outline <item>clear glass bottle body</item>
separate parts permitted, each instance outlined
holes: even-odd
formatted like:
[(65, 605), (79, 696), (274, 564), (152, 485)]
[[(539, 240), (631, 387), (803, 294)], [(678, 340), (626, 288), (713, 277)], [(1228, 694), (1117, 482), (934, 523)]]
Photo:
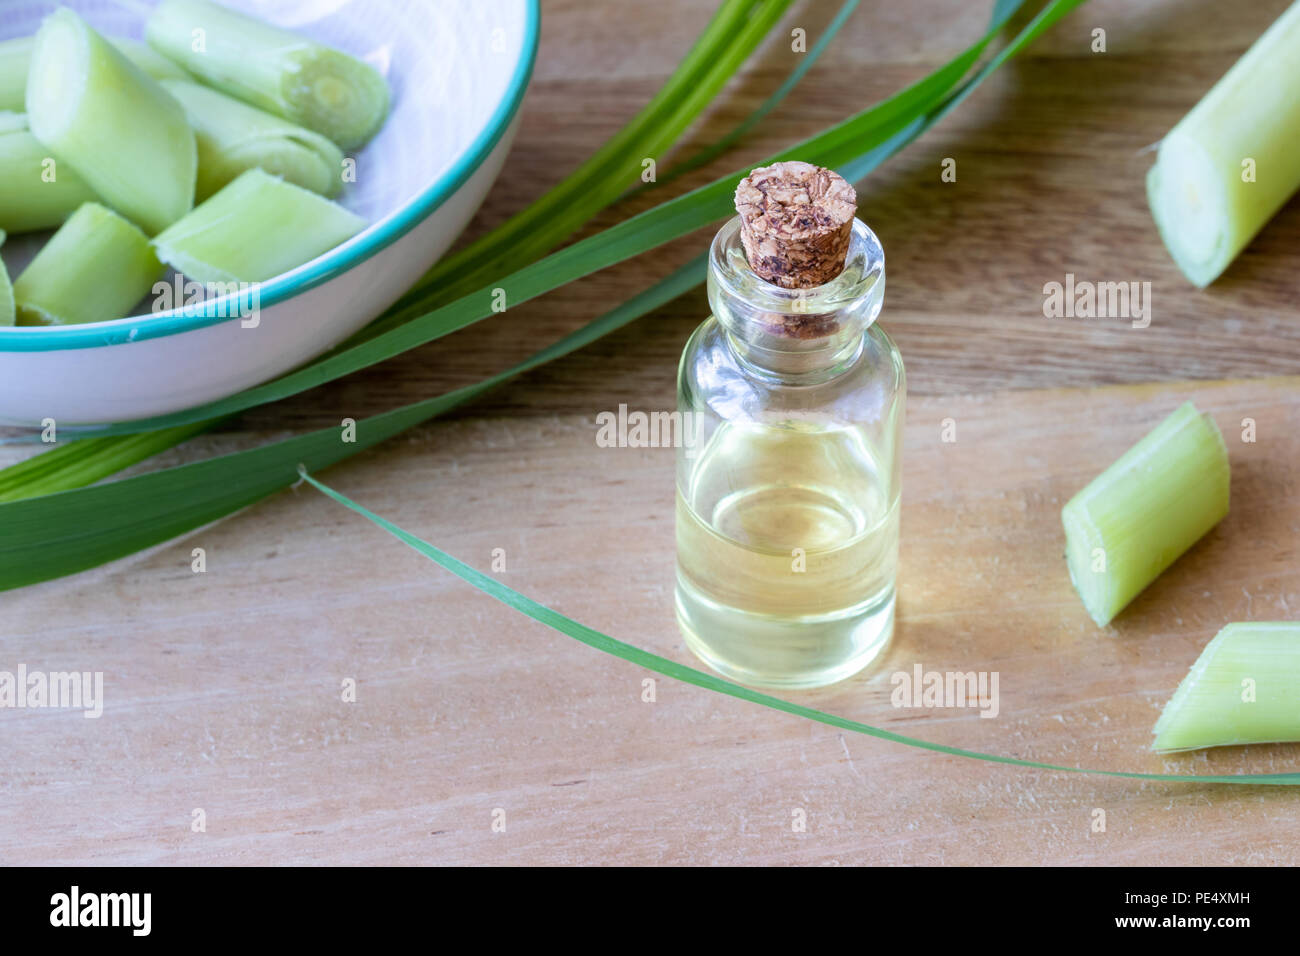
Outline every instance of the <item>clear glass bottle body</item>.
[(905, 373), (897, 347), (875, 323), (884, 295), (884, 258), (877, 238), (856, 220), (845, 270), (837, 279), (813, 289), (784, 290), (754, 275), (740, 246), (738, 218), (721, 229), (710, 252), (708, 287), (713, 314), (689, 339), (679, 367), (678, 401), (692, 439), (677, 451), (677, 618), (686, 642), (701, 659), (726, 676), (751, 685), (784, 688), (816, 687), (846, 678), (878, 657), (892, 636), (898, 544), (900, 484), (899, 460), (905, 397)]

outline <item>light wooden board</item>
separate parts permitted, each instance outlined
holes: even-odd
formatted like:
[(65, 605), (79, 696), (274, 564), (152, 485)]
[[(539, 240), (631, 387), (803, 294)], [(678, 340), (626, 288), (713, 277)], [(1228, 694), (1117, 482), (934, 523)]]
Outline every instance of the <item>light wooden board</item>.
[[(306, 486), (146, 555), (77, 577), (2, 595), (4, 668), (104, 671), (106, 711), (99, 721), (60, 711), (2, 711), (6, 771), (0, 778), (0, 859), (13, 862), (928, 863), (1296, 863), (1300, 832), (1291, 791), (1085, 778), (975, 763), (847, 734), (660, 678), (653, 703), (642, 701), (644, 671), (573, 642), (482, 595)], [(1278, 771), (1300, 768), (1300, 747), (1272, 746), (1161, 759), (1146, 750), (1158, 711), (1207, 640), (1227, 621), (1291, 618), (1300, 605), (1295, 543), (1300, 526), (1300, 380), (924, 397), (912, 402), (907, 424), (899, 630), (886, 659), (868, 674), (797, 699), (909, 735), (1038, 760), (1103, 768), (1177, 772)], [(487, 571), (494, 548), (505, 549), (504, 582), (590, 625), (675, 659), (689, 662), (671, 615), (673, 452), (596, 447), (594, 417), (451, 421), (369, 453), (324, 476), (342, 491)], [(1230, 445), (1234, 494), (1230, 516), (1106, 630), (1090, 623), (1067, 581), (1058, 516), (1060, 505), (1106, 463), (1187, 397), (1214, 414)], [(893, 708), (888, 677), (919, 662), (927, 669), (999, 671), (1001, 714)], [(193, 809), (206, 811), (207, 833), (190, 832)], [(1242, 419), (1255, 419), (1258, 441), (1241, 442)], [(357, 680), (357, 702), (341, 702), (343, 679)], [(194, 547), (206, 549), (207, 572), (191, 572)], [(808, 832), (791, 832), (793, 810), (807, 812)], [(940, 441), (944, 418), (956, 421), (956, 443)], [(1096, 808), (1106, 811), (1106, 833), (1090, 832)], [(506, 832), (492, 832), (495, 809), (505, 810)]]

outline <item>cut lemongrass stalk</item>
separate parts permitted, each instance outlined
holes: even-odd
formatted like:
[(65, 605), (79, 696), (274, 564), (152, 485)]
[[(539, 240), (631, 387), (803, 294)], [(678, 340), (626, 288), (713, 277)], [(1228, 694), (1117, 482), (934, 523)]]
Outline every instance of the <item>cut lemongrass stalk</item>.
[(387, 116), (389, 95), (386, 81), (374, 68), (352, 56), (206, 0), (162, 0), (147, 20), (146, 35), (150, 45), (212, 86), (249, 103), (326, 136), (344, 150), (361, 146), (375, 134)]
[(201, 202), (249, 169), (258, 168), (327, 197), (337, 194), (342, 185), (343, 155), (335, 144), (325, 137), (214, 90), (186, 81), (164, 81), (163, 85), (184, 107), (197, 139), (198, 159), (196, 201)]
[[(35, 36), (29, 36), (0, 41), (0, 110), (24, 111), (26, 86)], [(141, 41), (120, 37), (107, 37), (107, 39), (141, 69), (155, 79), (191, 79), (190, 75), (183, 69)]]
[(158, 256), (186, 278), (207, 283), (264, 281), (306, 263), (356, 234), (366, 225), (364, 220), (338, 205), (314, 193), (270, 175), (258, 168), (244, 173), (153, 240)]
[[(7, 269), (2, 259), (0, 259), (0, 327), (13, 326), (16, 320), (16, 311), (13, 291)], [(3, 242), (3, 233), (0, 231), (0, 242)]]
[(99, 203), (85, 203), (55, 233), (14, 282), (14, 295), (20, 325), (63, 325), (103, 321), (124, 317), (151, 289), (164, 271), (146, 236), (134, 225)]
[(1300, 2), (1288, 8), (1160, 143), (1156, 163), (1147, 176), (1148, 198), (1158, 229), (1176, 263), (1189, 280), (1202, 289), (1216, 279), (1300, 185), (1300, 96), (1295, 95), (1300, 79)]
[(30, 132), (25, 114), (0, 113), (0, 228), (16, 233), (51, 228), (59, 225), (81, 205), (97, 198), (94, 191), (70, 164), (59, 162)]
[(42, 22), (33, 51), (26, 98), (31, 132), (60, 160), (73, 166), (104, 201), (150, 234), (160, 231), (192, 209), (197, 163), (195, 139), (180, 103), (69, 9), (59, 8)]
[(1162, 712), (1154, 728), (1153, 750), (1164, 752), (1247, 744), (1300, 741), (1300, 624), (1292, 622), (1257, 622), (1228, 624), (1207, 645)]
[(1227, 514), (1229, 502), (1229, 466), (1226, 447), (1215, 422), (1188, 402), (1181, 406), (1076, 495), (1062, 509), (1068, 567), (1074, 585), (1091, 617), (1100, 626), (1104, 626), (1170, 565)]

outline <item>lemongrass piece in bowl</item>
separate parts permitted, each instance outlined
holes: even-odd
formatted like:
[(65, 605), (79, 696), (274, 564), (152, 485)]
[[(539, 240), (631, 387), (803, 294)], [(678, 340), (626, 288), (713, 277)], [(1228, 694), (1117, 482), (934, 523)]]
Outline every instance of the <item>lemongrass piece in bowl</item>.
[(0, 116), (0, 228), (17, 233), (56, 227), (84, 203), (97, 199), (96, 194), (70, 164), (59, 163), (29, 131), (26, 114), (3, 112)]
[(142, 230), (99, 203), (89, 202), (80, 207), (47, 242), (12, 284), (20, 325), (66, 325), (105, 321), (123, 317), (147, 294), (164, 270)]
[(343, 154), (335, 144), (325, 137), (212, 89), (185, 80), (173, 80), (162, 84), (183, 106), (196, 136), (198, 152), (196, 202), (202, 202), (249, 169), (258, 168), (327, 197), (335, 196), (342, 187)]
[[(25, 93), (35, 35), (0, 41), (0, 110), (25, 111)], [(143, 42), (125, 37), (105, 37), (143, 71), (155, 79), (191, 79), (190, 75), (177, 64), (163, 56)]]
[(1229, 623), (1204, 649), (1163, 710), (1154, 728), (1153, 750), (1168, 752), (1223, 746), (1300, 741), (1300, 624), (1293, 622)]
[(366, 226), (365, 220), (321, 196), (255, 168), (244, 173), (155, 238), (154, 246), (159, 258), (189, 280), (212, 283), (264, 281), (302, 265), (352, 237)]
[(1300, 186), (1300, 94), (1300, 5), (1299, 1), (1287, 9), (1160, 143), (1156, 163), (1147, 175), (1147, 196), (1157, 227), (1174, 261), (1190, 281), (1203, 289), (1216, 279)]
[[(299, 267), (224, 299), (192, 307), (200, 291), (166, 276), (170, 292), (160, 290), (126, 319), (80, 326), (0, 328), (0, 424), (37, 425), (46, 417), (77, 424), (120, 422), (172, 413), (233, 394), (271, 380), (329, 350), (386, 311), (454, 243), (499, 176), (517, 130), (541, 32), (538, 0), (442, 0), (414, 3), (375, 0), (317, 3), (228, 0), (231, 4), (289, 25), (363, 57), (394, 77), (392, 112), (380, 133), (344, 172), (343, 205), (370, 225), (358, 235)], [(0, 37), (33, 34), (56, 3), (6, 3), (0, 0)], [(140, 26), (155, 2), (85, 2), (91, 25), (120, 33), (138, 10)], [(5, 255), (14, 276), (21, 259)]]
[(323, 135), (348, 151), (364, 144), (378, 131), (388, 114), (389, 92), (384, 78), (373, 67), (345, 53), (206, 0), (162, 0), (146, 23), (146, 38), (153, 47), (213, 87)]
[(31, 132), (62, 162), (70, 164), (107, 204), (153, 235), (192, 209), (197, 166), (195, 138), (180, 103), (70, 9), (60, 8), (46, 18), (36, 36), (25, 98)]
[(1105, 626), (1134, 598), (1227, 514), (1229, 503), (1229, 465), (1226, 446), (1214, 421), (1187, 401), (1070, 500), (1062, 509), (1068, 567), (1072, 582), (1097, 626)]

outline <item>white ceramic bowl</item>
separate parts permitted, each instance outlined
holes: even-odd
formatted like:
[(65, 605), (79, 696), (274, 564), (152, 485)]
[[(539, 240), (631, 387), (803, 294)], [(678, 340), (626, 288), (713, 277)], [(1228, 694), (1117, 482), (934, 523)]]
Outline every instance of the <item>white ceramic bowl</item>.
[[(221, 0), (229, 5), (336, 46), (375, 65), (389, 79), (393, 109), (382, 131), (356, 155), (357, 179), (338, 200), (373, 223), (359, 235), (315, 260), (260, 285), (257, 323), (242, 319), (229, 301), (211, 300), (198, 309), (149, 312), (127, 319), (69, 327), (0, 327), (0, 423), (30, 426), (52, 418), (60, 425), (114, 422), (165, 414), (224, 397), (282, 374), (332, 347), (376, 317), (441, 256), (474, 214), (499, 172), (509, 147), (536, 52), (540, 17), (537, 0)], [(150, 0), (63, 0), (103, 32), (140, 38)], [(5, 0), (0, 16), (0, 39), (31, 34), (58, 3)], [(39, 246), (40, 237), (12, 236), (0, 253), (14, 276)]]

